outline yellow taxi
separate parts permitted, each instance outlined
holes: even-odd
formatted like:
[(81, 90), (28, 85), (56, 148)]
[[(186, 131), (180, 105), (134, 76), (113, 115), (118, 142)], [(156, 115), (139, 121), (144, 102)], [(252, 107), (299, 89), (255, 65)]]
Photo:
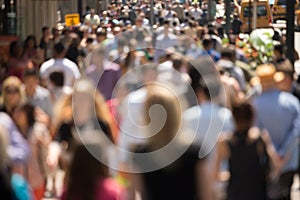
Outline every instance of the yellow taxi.
[[(272, 19), (270, 6), (269, 5), (268, 0), (258, 0), (256, 1), (257, 7), (257, 15), (256, 28), (267, 28), (271, 27), (272, 23)], [(241, 3), (240, 10), (240, 18), (243, 24), (241, 28), (242, 32), (249, 32), (249, 23), (250, 23), (251, 28), (252, 30), (253, 18), (253, 9), (254, 1), (252, 0), (243, 0)], [(250, 1), (251, 1), (251, 9), (248, 8), (250, 8)], [(249, 17), (251, 21), (249, 22)]]
[[(274, 4), (272, 8), (272, 16), (275, 23), (277, 21), (275, 20), (282, 19), (286, 19), (286, 1), (288, 0), (275, 0)], [(295, 9), (296, 11), (299, 7), (299, 0), (295, 0)]]

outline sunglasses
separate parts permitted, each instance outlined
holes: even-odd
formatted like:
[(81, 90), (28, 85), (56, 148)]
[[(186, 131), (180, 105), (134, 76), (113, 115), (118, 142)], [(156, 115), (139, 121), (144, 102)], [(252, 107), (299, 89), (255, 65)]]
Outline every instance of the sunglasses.
[(19, 93), (19, 89), (17, 88), (6, 88), (5, 91), (7, 94), (14, 94)]

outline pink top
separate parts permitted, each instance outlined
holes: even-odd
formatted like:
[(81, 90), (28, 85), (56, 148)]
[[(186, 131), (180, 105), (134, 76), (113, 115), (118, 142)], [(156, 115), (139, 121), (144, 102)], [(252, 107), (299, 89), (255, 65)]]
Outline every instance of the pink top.
[[(119, 185), (116, 181), (111, 178), (107, 178), (105, 179), (101, 179), (98, 183), (96, 191), (96, 199), (94, 200), (125, 200), (126, 198), (126, 192), (124, 188)], [(64, 192), (61, 199), (64, 200), (66, 200), (66, 196), (67, 192)]]

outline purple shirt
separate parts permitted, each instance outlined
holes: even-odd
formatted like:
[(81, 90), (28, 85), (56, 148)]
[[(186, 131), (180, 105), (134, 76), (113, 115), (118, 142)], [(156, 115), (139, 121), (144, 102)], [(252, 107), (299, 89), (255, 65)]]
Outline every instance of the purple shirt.
[(2, 125), (7, 131), (9, 137), (9, 141), (8, 154), (10, 158), (13, 162), (26, 162), (29, 156), (30, 151), (29, 148), (28, 143), (24, 137), (21, 134), (17, 128), (14, 122), (10, 117), (9, 115), (3, 112), (0, 112), (0, 125)]
[(119, 65), (115, 63), (111, 62), (107, 60), (104, 60), (103, 65), (104, 70), (99, 70), (96, 65), (92, 65), (88, 67), (86, 71), (86, 75), (94, 81), (95, 85), (98, 89), (99, 92), (104, 96), (105, 100), (108, 100), (112, 98), (112, 96), (114, 88), (121, 76), (121, 70)]

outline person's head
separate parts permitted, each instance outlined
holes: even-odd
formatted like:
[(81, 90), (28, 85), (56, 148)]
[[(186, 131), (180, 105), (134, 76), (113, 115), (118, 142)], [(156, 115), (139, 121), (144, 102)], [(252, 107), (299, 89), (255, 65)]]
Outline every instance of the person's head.
[(55, 38), (59, 37), (60, 33), (59, 29), (55, 26), (51, 29), (53, 30), (51, 31), (54, 38)]
[(247, 133), (248, 130), (253, 126), (254, 116), (255, 116), (253, 106), (248, 102), (238, 102), (240, 103), (235, 103), (232, 107), (232, 112), (235, 123), (236, 131), (239, 132)]
[(20, 79), (14, 76), (9, 76), (9, 77), (5, 79), (2, 85), (2, 103), (3, 105), (6, 109), (8, 113), (10, 113), (14, 107), (18, 105), (22, 100), (22, 96), (21, 87), (22, 83)]
[(102, 71), (103, 67), (102, 69), (103, 66), (102, 65), (105, 58), (105, 48), (104, 50), (103, 46), (99, 46), (92, 52), (91, 63), (91, 64), (95, 65), (101, 68)]
[(55, 72), (52, 72), (49, 76), (50, 83), (51, 83), (53, 87), (55, 87), (62, 88), (64, 85), (64, 73), (59, 71)]
[(137, 27), (141, 27), (143, 23), (143, 18), (141, 18), (140, 16), (136, 18), (138, 19), (135, 20), (135, 23)]
[(49, 27), (45, 26), (43, 27), (42, 28), (42, 34), (44, 38), (47, 37), (51, 36), (50, 35), (50, 31)]
[(61, 42), (60, 42), (54, 45), (54, 57), (57, 58), (63, 58), (65, 56), (66, 52), (66, 50), (64, 44)]
[(90, 12), (91, 16), (94, 16), (95, 14), (95, 9), (91, 9)]
[(102, 12), (102, 16), (103, 18), (107, 17), (108, 14), (106, 10)]
[(35, 122), (35, 108), (31, 104), (25, 103), (27, 104), (21, 104), (14, 108), (12, 115), (14, 121), (23, 135), (25, 136), (23, 137), (27, 137), (27, 132), (29, 129), (29, 128), (33, 126)]
[(23, 52), (23, 45), (21, 41), (14, 41), (10, 43), (9, 52), (10, 57), (16, 58), (20, 58), (22, 56)]
[(83, 78), (75, 82), (74, 88), (74, 92), (72, 96), (73, 106), (73, 116), (77, 122), (83, 124), (89, 120), (94, 118), (95, 119), (97, 118), (109, 123), (111, 122), (109, 111), (104, 98), (98, 91), (91, 80), (87, 78)]
[(277, 61), (284, 58), (284, 46), (282, 44), (278, 44), (274, 46), (273, 54), (275, 61)]
[(260, 84), (263, 92), (266, 91), (279, 88), (278, 87), (278, 83), (282, 81), (284, 78), (284, 73), (280, 72), (276, 72), (276, 69), (274, 65), (272, 64), (264, 64), (257, 66), (257, 67), (255, 71), (256, 73), (256, 77), (253, 77), (250, 81), (252, 85), (256, 85)]
[(164, 30), (164, 32), (166, 35), (169, 31), (170, 24), (169, 20), (165, 19), (167, 20), (164, 20), (163, 24)]
[(98, 43), (99, 42), (100, 43), (104, 41), (104, 39), (105, 41), (107, 37), (107, 33), (105, 29), (104, 29), (97, 31), (96, 35)]
[(38, 47), (37, 46), (37, 41), (35, 36), (34, 35), (30, 35), (25, 39), (24, 48), (25, 49), (29, 49)]
[(141, 68), (143, 83), (146, 84), (150, 82), (153, 82), (157, 80), (158, 71), (157, 68), (157, 64), (151, 63), (152, 64), (147, 64), (142, 66)]
[(290, 92), (292, 88), (294, 81), (294, 69), (292, 63), (287, 59), (282, 62), (276, 65), (276, 69), (279, 73), (280, 72), (284, 73), (284, 79), (278, 83), (278, 89), (282, 91)]
[(206, 34), (207, 35), (204, 35), (202, 42), (203, 47), (205, 50), (209, 50), (213, 47), (213, 43), (212, 39), (210, 35)]
[(122, 31), (122, 29), (118, 26), (117, 26), (113, 28), (113, 35), (115, 35), (115, 36), (121, 33)]
[(36, 88), (39, 84), (39, 76), (37, 70), (33, 68), (29, 68), (31, 69), (26, 69), (23, 76), (24, 76), (24, 80), (25, 90), (26, 95), (31, 97), (35, 94), (36, 90)]
[(145, 114), (144, 112), (146, 126), (149, 126), (148, 132), (149, 136), (152, 136), (149, 141), (150, 147), (154, 149), (158, 149), (166, 145), (175, 137), (178, 132), (180, 128), (181, 120), (181, 107), (180, 102), (177, 96), (168, 88), (163, 85), (153, 83), (147, 86), (147, 95), (145, 105)]
[(214, 100), (218, 100), (221, 89), (221, 87), (220, 76), (216, 67), (214, 63), (211, 59), (210, 57), (203, 57), (203, 58), (192, 60), (189, 63), (189, 75), (191, 79), (191, 86), (193, 89), (200, 103), (207, 101)]
[(109, 176), (108, 171), (108, 167), (95, 158), (88, 149), (94, 148), (92, 149), (102, 154), (105, 150), (101, 145), (91, 144), (85, 144), (87, 145), (79, 144), (76, 148), (70, 167), (68, 175), (68, 191), (66, 196), (66, 200), (79, 199), (96, 199), (96, 193), (97, 195), (96, 187), (97, 189), (97, 184), (100, 180), (105, 178)]
[(234, 46), (233, 45), (229, 45), (231, 46), (226, 47), (221, 50), (221, 58), (227, 60), (234, 62), (236, 59), (236, 51)]
[(171, 60), (172, 58), (173, 67), (176, 71), (180, 71), (183, 64), (183, 56), (175, 53), (173, 55), (172, 53)]

